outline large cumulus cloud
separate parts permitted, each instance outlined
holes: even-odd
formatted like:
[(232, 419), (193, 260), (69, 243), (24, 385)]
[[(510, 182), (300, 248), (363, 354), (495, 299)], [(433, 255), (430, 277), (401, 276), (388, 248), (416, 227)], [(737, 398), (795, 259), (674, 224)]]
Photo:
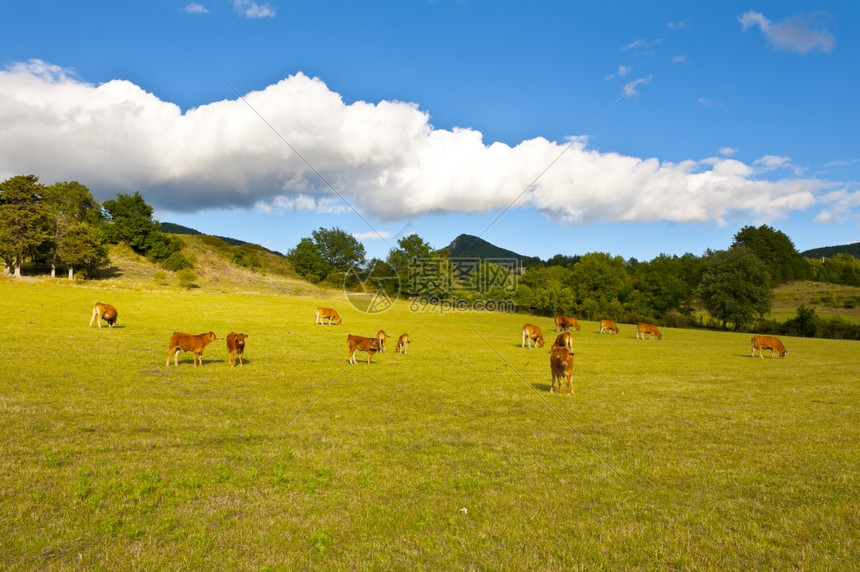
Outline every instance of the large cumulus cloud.
[(803, 179), (793, 172), (783, 179), (773, 179), (773, 169), (788, 159), (768, 157), (750, 165), (723, 156), (674, 163), (595, 151), (582, 142), (555, 142), (536, 137), (513, 146), (483, 141), (481, 133), (467, 128), (447, 130), (433, 128), (429, 115), (414, 104), (392, 101), (347, 103), (320, 80), (298, 73), (262, 90), (185, 111), (122, 79), (95, 86), (77, 79), (67, 71), (36, 60), (0, 71), (0, 178), (34, 172), (45, 182), (76, 180), (90, 187), (100, 199), (138, 190), (161, 211), (188, 212), (211, 208), (330, 209), (342, 206), (342, 198), (365, 215), (385, 220), (404, 219), (428, 213), (492, 211), (512, 206), (538, 208), (553, 220), (573, 225), (596, 221), (718, 221), (737, 213), (768, 219), (811, 206), (826, 185), (817, 179)]

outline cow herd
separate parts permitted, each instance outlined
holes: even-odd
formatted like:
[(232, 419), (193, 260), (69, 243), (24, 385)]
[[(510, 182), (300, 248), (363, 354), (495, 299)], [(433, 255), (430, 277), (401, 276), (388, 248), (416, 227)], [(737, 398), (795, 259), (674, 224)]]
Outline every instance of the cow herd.
[[(580, 326), (576, 319), (558, 315), (555, 319), (555, 328), (559, 333), (550, 349), (550, 366), (552, 378), (550, 393), (562, 393), (562, 382), (565, 382), (567, 395), (572, 393), (573, 348), (571, 330), (580, 331)], [(203, 365), (203, 352), (209, 344), (219, 340), (213, 331), (196, 335), (173, 331), (168, 344), (167, 368), (172, 356), (177, 367), (179, 352), (191, 352), (195, 367)], [(348, 360), (350, 364), (357, 364), (355, 355), (357, 351), (366, 352), (369, 365), (373, 354), (385, 351), (385, 341), (391, 337), (383, 330), (379, 330), (374, 338), (347, 334)], [(756, 335), (751, 338), (751, 358), (757, 354), (763, 359), (763, 350), (771, 350), (771, 358), (787, 356), (787, 350), (777, 337)], [(230, 367), (235, 367), (236, 361), (243, 367), (246, 334), (231, 332), (226, 338)], [(111, 327), (115, 326), (118, 316), (117, 308), (109, 304), (98, 302), (94, 305), (89, 326), (96, 322), (100, 329), (103, 320)], [(542, 348), (546, 342), (540, 327), (527, 322), (522, 329), (521, 348)], [(341, 325), (342, 319), (333, 308), (316, 307), (315, 325)], [(640, 321), (636, 326), (636, 339), (662, 340), (662, 335), (657, 326)], [(619, 334), (620, 329), (613, 320), (600, 320), (600, 334), (609, 333)], [(409, 334), (399, 335), (395, 348), (396, 352), (406, 354), (410, 341)]]
[[(561, 332), (557, 336), (550, 350), (550, 367), (552, 379), (549, 393), (562, 393), (562, 381), (566, 382), (566, 394), (572, 394), (572, 374), (574, 353), (572, 343), (571, 330), (580, 331), (580, 326), (574, 317), (556, 316), (555, 321), (556, 331)], [(756, 335), (752, 337), (751, 356), (755, 357), (756, 351), (762, 359), (762, 350), (771, 350), (771, 357), (775, 358), (777, 353), (781, 359), (787, 355), (787, 351), (781, 341), (776, 337)], [(546, 342), (540, 327), (527, 322), (522, 329), (521, 347), (530, 349), (533, 342), (535, 348), (542, 348)], [(639, 321), (636, 325), (636, 339), (662, 340), (662, 334), (656, 325)], [(619, 334), (620, 329), (613, 320), (600, 320), (600, 334), (609, 333)]]

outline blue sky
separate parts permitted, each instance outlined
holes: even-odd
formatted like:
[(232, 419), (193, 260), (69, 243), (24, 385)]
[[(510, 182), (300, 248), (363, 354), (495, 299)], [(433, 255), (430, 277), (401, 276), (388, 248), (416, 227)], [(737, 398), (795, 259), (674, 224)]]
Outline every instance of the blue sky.
[(474, 0), (309, 2), (226, 0), (110, 2), (22, 1), (0, 2), (0, 179), (32, 172), (44, 183), (77, 179), (102, 200), (139, 190), (160, 219), (286, 251), (319, 227), (339, 227), (360, 237), (370, 256), (384, 257), (401, 236), (416, 233), (438, 248), (465, 232), (528, 256), (601, 252), (647, 260), (655, 256), (726, 248), (742, 226), (768, 224), (788, 234), (799, 250), (860, 241), (860, 113), (857, 102), (860, 61), (860, 4), (851, 0), (816, 2), (514, 2)]

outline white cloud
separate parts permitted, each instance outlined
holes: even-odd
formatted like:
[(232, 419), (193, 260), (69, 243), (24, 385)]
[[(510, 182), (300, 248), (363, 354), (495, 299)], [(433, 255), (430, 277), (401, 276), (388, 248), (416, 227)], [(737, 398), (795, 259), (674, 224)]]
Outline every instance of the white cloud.
[(269, 3), (259, 4), (251, 0), (234, 0), (234, 9), (241, 15), (250, 18), (271, 18), (275, 16), (275, 11)]
[[(298, 74), (238, 99), (215, 102), (185, 111), (125, 80), (114, 80), (97, 86), (76, 80), (73, 73), (38, 61), (0, 71), (0, 181), (18, 174), (37, 174), (44, 183), (74, 179), (88, 186), (100, 200), (139, 190), (157, 210), (181, 213), (212, 209), (311, 210), (321, 212), (344, 212), (349, 208), (317, 175), (316, 171), (363, 216), (385, 221), (406, 220), (425, 214), (490, 212), (510, 206), (536, 208), (553, 220), (573, 225), (597, 221), (724, 221), (740, 213), (771, 220), (815, 204), (817, 195), (831, 188), (818, 179), (792, 177), (760, 180), (794, 167), (786, 157), (766, 156), (750, 165), (727, 157), (713, 157), (676, 163), (595, 151), (583, 139), (572, 145), (535, 138), (513, 145), (484, 142), (480, 132), (463, 128), (442, 131), (429, 124), (429, 115), (414, 104), (392, 101), (346, 103), (320, 80)], [(545, 170), (530, 192), (516, 200), (536, 177)], [(284, 141), (300, 152), (313, 169), (300, 159)]]
[(383, 240), (391, 237), (393, 233), (386, 231), (379, 231), (371, 230), (366, 232), (356, 233), (352, 233), (353, 237), (360, 241), (371, 240)]
[(630, 82), (625, 86), (625, 93), (627, 97), (638, 95), (638, 87), (641, 85), (647, 85), (651, 80), (653, 76), (650, 76), (646, 78), (640, 78)]
[(654, 47), (662, 43), (663, 39), (649, 40), (641, 39), (630, 43), (622, 47), (620, 51), (639, 50)]
[(844, 223), (849, 220), (853, 220), (858, 223), (858, 228), (860, 228), (860, 217), (856, 213), (858, 207), (860, 207), (860, 193), (855, 184), (855, 189), (845, 188), (836, 190), (825, 194), (821, 197), (819, 202), (827, 206), (821, 210), (819, 214), (815, 216), (814, 221), (823, 224), (839, 224)]
[(826, 53), (830, 52), (835, 48), (836, 40), (827, 28), (817, 22), (814, 17), (805, 18), (795, 17), (779, 22), (772, 22), (759, 12), (747, 11), (738, 18), (744, 32), (752, 27), (758, 27), (762, 32), (769, 43), (779, 50), (792, 51), (803, 55), (816, 49)]
[(726, 147), (722, 147), (719, 149), (719, 153), (724, 156), (729, 157), (730, 157), (737, 153), (738, 150), (736, 148)]
[(204, 6), (200, 4), (195, 2), (191, 2), (181, 10), (190, 14), (205, 14), (209, 13), (208, 9), (204, 7)]
[(618, 69), (615, 73), (607, 75), (604, 79), (610, 80), (617, 78), (621, 78), (627, 75), (633, 71), (633, 68), (629, 66), (619, 65)]
[(697, 101), (699, 104), (710, 107), (723, 107), (723, 103), (718, 101), (703, 97), (699, 97)]

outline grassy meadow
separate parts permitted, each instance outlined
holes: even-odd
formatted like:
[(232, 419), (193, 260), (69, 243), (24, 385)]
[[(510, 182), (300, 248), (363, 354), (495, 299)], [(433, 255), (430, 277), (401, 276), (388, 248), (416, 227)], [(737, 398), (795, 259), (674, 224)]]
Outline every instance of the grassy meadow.
[[(574, 396), (550, 396), (549, 349), (521, 349), (520, 330), (527, 318), (553, 337), (551, 319), (511, 314), (460, 312), (413, 312), (403, 300), (383, 314), (366, 315), (352, 308), (345, 298), (118, 288), (44, 280), (0, 280), (0, 310), (7, 361), (0, 375), (0, 568), (5, 570), (124, 569), (326, 570), (852, 569), (860, 559), (860, 343), (785, 337), (786, 359), (751, 359), (749, 335), (663, 328), (663, 341), (636, 341), (634, 326), (622, 323), (620, 335), (599, 335), (596, 323), (583, 321), (575, 336)], [(372, 336), (380, 327), (393, 336), (408, 332), (412, 339), (407, 356), (388, 351), (350, 367), (347, 362), (346, 333)], [(175, 330), (196, 334), (213, 330), (220, 340), (205, 350), (203, 368), (193, 368), (191, 354), (181, 354), (178, 367), (166, 366), (168, 337)], [(245, 367), (230, 368), (224, 339), (231, 330), (248, 334)], [(112, 303), (120, 310), (116, 328), (87, 327), (95, 301)], [(343, 318), (342, 326), (314, 326), (315, 306), (335, 306)]]

